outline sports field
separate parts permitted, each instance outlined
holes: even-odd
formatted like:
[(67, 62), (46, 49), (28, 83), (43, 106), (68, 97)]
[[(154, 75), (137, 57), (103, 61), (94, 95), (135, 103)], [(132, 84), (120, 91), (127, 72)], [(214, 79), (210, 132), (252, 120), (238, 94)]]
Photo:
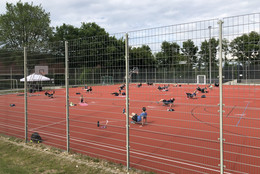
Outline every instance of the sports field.
[[(141, 113), (141, 108), (146, 106), (148, 115), (148, 123), (142, 127), (138, 124), (130, 124), (130, 167), (162, 173), (219, 173), (220, 154), (219, 131), (219, 87), (210, 88), (208, 93), (198, 93), (196, 98), (187, 99), (186, 92), (192, 93), (198, 85), (181, 85), (170, 84), (169, 91), (161, 91), (157, 89), (160, 84), (150, 86), (143, 84), (139, 89), (136, 84), (131, 84), (129, 89), (130, 107), (130, 112)], [(94, 86), (92, 93), (87, 93), (82, 87), (70, 88), (69, 92), (70, 100), (77, 106), (71, 106), (69, 111), (70, 123), (70, 150), (119, 163), (126, 165), (126, 115), (122, 112), (125, 107), (126, 96), (114, 96), (110, 94), (118, 90), (119, 85), (110, 85), (108, 86)], [(233, 85), (228, 86), (223, 85), (223, 98), (224, 108), (223, 119), (224, 157), (225, 173), (260, 173), (260, 113), (260, 86), (250, 85)], [(56, 89), (54, 98), (45, 97), (44, 91), (28, 94), (28, 138), (34, 132), (38, 132), (43, 139), (43, 143), (60, 148), (65, 150), (67, 145), (66, 134), (66, 106), (65, 89)], [(24, 96), (15, 94), (0, 95), (0, 132), (9, 135), (24, 138)], [(169, 107), (157, 102), (161, 99), (169, 99), (175, 97), (173, 112), (167, 111)], [(79, 99), (82, 94), (88, 104), (84, 106), (79, 105)], [(207, 98), (200, 98), (203, 94)], [(99, 120), (100, 126), (96, 126)], [(14, 108), (9, 106), (15, 104)]]

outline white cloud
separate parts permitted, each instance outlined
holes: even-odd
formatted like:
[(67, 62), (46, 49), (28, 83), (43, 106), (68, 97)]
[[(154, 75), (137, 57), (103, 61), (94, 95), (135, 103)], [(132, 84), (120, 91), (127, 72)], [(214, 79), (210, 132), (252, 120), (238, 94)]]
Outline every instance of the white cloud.
[[(32, 4), (37, 5), (42, 4), (43, 9), (47, 12), (50, 12), (51, 16), (52, 26), (59, 26), (64, 23), (73, 25), (79, 27), (82, 22), (95, 22), (106, 30), (111, 33), (123, 32), (154, 27), (198, 21), (207, 19), (228, 17), (229, 16), (244, 14), (248, 14), (254, 12), (260, 12), (259, 0), (251, 0), (250, 2), (238, 0), (229, 0), (231, 1), (217, 0), (213, 1), (199, 0), (194, 1), (190, 0), (114, 0), (75, 0), (71, 1), (57, 0), (34, 0)], [(5, 13), (5, 1), (0, 1), (0, 12), (1, 14)], [(10, 3), (15, 3), (18, 1), (12, 0), (6, 0)], [(32, 2), (23, 0), (22, 0), (22, 2)]]

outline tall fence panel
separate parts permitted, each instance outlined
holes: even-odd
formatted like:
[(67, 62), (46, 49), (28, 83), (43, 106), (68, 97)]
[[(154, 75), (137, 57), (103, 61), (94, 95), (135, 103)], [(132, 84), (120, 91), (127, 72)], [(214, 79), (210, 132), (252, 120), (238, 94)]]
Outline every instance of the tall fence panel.
[(259, 114), (260, 103), (259, 86), (259, 82), (260, 78), (259, 74), (260, 48), (260, 13), (257, 14), (253, 14), (230, 17), (223, 19), (223, 38), (228, 46), (224, 53), (225, 57), (224, 72), (224, 77), (227, 82), (223, 87), (225, 90), (223, 95), (224, 97), (223, 102), (225, 105), (224, 109), (225, 113), (223, 125), (223, 135), (225, 139), (224, 144), (224, 161), (226, 168), (238, 173), (260, 173), (260, 136), (259, 138), (260, 131), (259, 127), (260, 123)]
[[(224, 18), (222, 27), (219, 28), (218, 19), (208, 20), (148, 29), (110, 35), (96, 36), (66, 41), (67, 45), (65, 50), (65, 42), (46, 43), (37, 47), (29, 47), (25, 51), (0, 47), (0, 133), (24, 139), (24, 134), (30, 140), (32, 134), (38, 133), (42, 139), (36, 139), (35, 143), (42, 143), (66, 150), (76, 152), (126, 165), (128, 169), (136, 168), (159, 173), (221, 173), (224, 168), (224, 173), (260, 173), (260, 131), (259, 127), (260, 89), (260, 13)], [(24, 99), (24, 69), (27, 73), (28, 91), (27, 100)], [(219, 40), (222, 31), (222, 50), (223, 64), (219, 63), (220, 51)], [(221, 99), (220, 92), (223, 92), (224, 111), (219, 114)], [(223, 76), (223, 84), (220, 89), (219, 78), (221, 67)], [(221, 131), (223, 136), (223, 148), (219, 139)], [(24, 68), (24, 55), (27, 55), (27, 64)], [(223, 125), (220, 122), (220, 115), (223, 121)], [(220, 167), (223, 161), (225, 168)], [(125, 61), (128, 57), (129, 64)], [(129, 118), (131, 123), (125, 120)], [(224, 153), (224, 159), (220, 154)]]
[(66, 98), (64, 87), (65, 87), (65, 61), (64, 42), (57, 42), (55, 43), (49, 43), (40, 47), (42, 48), (27, 48), (27, 87), (28, 91), (27, 104), (28, 102), (27, 109), (28, 131), (27, 133), (28, 139), (34, 141), (39, 139), (31, 139), (33, 133), (38, 133), (42, 139), (38, 142), (43, 142), (46, 144), (62, 149), (66, 149), (66, 116), (65, 112)]
[[(142, 111), (142, 107), (146, 107), (147, 119), (147, 123), (140, 127), (135, 125), (130, 126), (130, 147), (131, 166), (161, 173), (219, 173), (220, 156), (219, 155), (219, 129), (218, 108), (217, 104), (218, 98), (217, 89), (204, 94), (207, 98), (201, 98), (202, 94), (198, 92), (197, 97), (188, 98), (188, 93), (192, 93), (196, 90), (198, 82), (201, 88), (208, 87), (210, 81), (209, 77), (211, 72), (212, 84), (218, 77), (218, 58), (217, 54), (218, 28), (217, 20), (212, 20), (202, 21), (178, 25), (129, 32), (130, 58), (130, 69), (134, 67), (138, 67), (139, 73), (132, 77), (131, 81), (136, 84), (132, 84), (130, 90), (130, 111), (140, 114)], [(204, 79), (200, 82), (198, 80), (198, 75)]]
[(124, 83), (125, 73), (125, 51), (124, 34), (117, 34), (112, 36), (107, 35), (91, 37), (68, 41), (69, 65), (69, 72), (70, 78), (69, 82), (71, 87), (69, 96), (71, 104), (70, 111), (70, 150), (88, 155), (93, 157), (107, 159), (111, 161), (126, 165), (126, 149), (125, 116), (122, 112), (125, 105), (125, 96), (116, 96), (116, 93), (119, 93), (119, 86)]
[(0, 66), (0, 133), (24, 139), (24, 109), (23, 85), (20, 81), (21, 78), (23, 78), (23, 63), (24, 57), (23, 50), (2, 48), (0, 51), (0, 59), (1, 57)]

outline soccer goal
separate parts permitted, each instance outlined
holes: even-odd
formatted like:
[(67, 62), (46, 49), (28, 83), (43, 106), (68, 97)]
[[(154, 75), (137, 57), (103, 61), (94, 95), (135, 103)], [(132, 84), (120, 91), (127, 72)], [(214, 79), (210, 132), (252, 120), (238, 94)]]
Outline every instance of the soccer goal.
[(197, 75), (197, 84), (206, 84), (206, 75)]
[(101, 76), (101, 84), (104, 85), (109, 85), (114, 84), (114, 80), (113, 76)]

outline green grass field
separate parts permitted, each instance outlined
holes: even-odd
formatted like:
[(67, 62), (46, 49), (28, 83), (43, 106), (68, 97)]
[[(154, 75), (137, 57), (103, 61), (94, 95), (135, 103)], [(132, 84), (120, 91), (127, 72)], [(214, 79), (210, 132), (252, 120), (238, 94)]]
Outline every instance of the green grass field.
[[(29, 143), (25, 144), (22, 140), (12, 138), (0, 135), (0, 174), (98, 174), (100, 173), (105, 174), (126, 173), (124, 166), (93, 158), (92, 158), (78, 154), (68, 154), (58, 149), (53, 148), (39, 144), (33, 144)], [(132, 170), (128, 173), (148, 173), (144, 172), (135, 170)]]

